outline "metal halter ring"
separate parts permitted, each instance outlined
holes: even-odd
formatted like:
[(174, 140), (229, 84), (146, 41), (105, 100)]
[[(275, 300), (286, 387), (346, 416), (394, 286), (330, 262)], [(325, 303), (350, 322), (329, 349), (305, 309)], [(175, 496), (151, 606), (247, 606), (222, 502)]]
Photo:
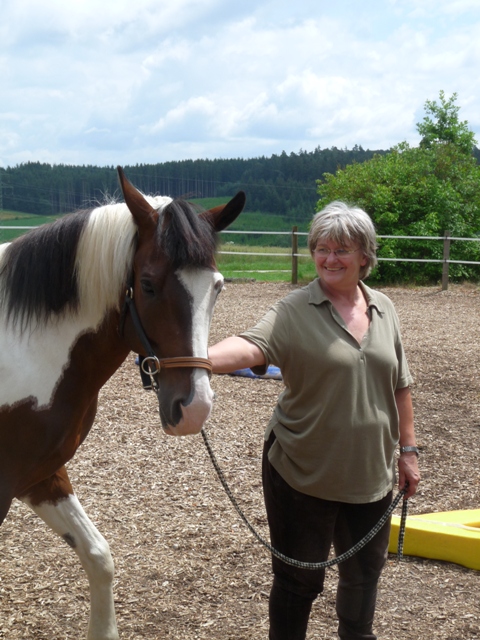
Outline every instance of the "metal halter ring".
[[(161, 365), (159, 359), (155, 356), (145, 356), (141, 362), (141, 369), (146, 375), (153, 376), (159, 373), (161, 369)], [(155, 368), (153, 369), (150, 368), (150, 363), (153, 363)]]

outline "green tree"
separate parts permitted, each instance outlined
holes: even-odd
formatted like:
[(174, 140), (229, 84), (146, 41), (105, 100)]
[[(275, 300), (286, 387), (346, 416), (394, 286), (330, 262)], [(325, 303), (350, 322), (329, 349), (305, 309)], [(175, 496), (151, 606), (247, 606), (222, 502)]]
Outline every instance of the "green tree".
[(420, 144), (421, 147), (429, 148), (433, 145), (437, 144), (452, 144), (459, 148), (465, 154), (470, 155), (476, 143), (473, 132), (469, 130), (467, 121), (460, 122), (458, 118), (459, 107), (455, 104), (457, 97), (456, 93), (452, 94), (451, 98), (447, 100), (443, 91), (439, 91), (440, 105), (433, 101), (426, 101), (425, 106), (425, 111), (433, 117), (433, 119), (428, 115), (425, 116), (422, 123), (417, 123), (417, 129), (422, 137)]
[[(425, 106), (428, 115), (416, 127), (423, 139), (418, 147), (412, 147), (404, 141), (383, 156), (377, 155), (362, 164), (352, 164), (334, 174), (325, 173), (323, 181), (318, 181), (319, 209), (328, 201), (336, 199), (358, 204), (370, 214), (380, 235), (403, 236), (443, 236), (447, 230), (455, 237), (480, 237), (480, 169), (472, 153), (475, 139), (466, 122), (460, 122), (454, 94), (448, 101), (440, 91), (440, 104), (428, 100)], [(374, 280), (386, 282), (411, 281), (422, 283), (437, 281), (441, 275), (441, 263), (381, 262), (373, 275)], [(442, 260), (443, 244), (438, 241), (389, 238), (381, 240), (378, 254), (380, 258), (434, 259)], [(455, 260), (480, 261), (480, 242), (452, 242), (451, 258)], [(480, 279), (479, 266), (455, 264), (449, 268), (452, 279)]]

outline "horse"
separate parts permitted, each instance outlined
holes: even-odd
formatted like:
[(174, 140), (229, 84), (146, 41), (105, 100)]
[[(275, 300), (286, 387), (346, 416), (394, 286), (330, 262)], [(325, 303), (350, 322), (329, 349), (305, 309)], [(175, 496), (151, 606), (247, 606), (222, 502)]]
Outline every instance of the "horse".
[(74, 550), (86, 572), (90, 591), (90, 616), (86, 640), (118, 640), (112, 585), (114, 566), (108, 543), (89, 519), (75, 495), (65, 467), (87, 435), (95, 418), (99, 391), (132, 351), (140, 355), (141, 369), (158, 396), (161, 425), (168, 435), (198, 434), (209, 415), (214, 397), (210, 385), (211, 364), (207, 357), (208, 334), (215, 301), (223, 286), (223, 278), (215, 266), (216, 236), (237, 218), (245, 205), (245, 194), (240, 192), (226, 204), (201, 213), (183, 199), (144, 196), (127, 179), (121, 167), (117, 167), (124, 203), (111, 203), (91, 210), (73, 213), (35, 229), (0, 248), (0, 525), (4, 520), (15, 497), (26, 504)]

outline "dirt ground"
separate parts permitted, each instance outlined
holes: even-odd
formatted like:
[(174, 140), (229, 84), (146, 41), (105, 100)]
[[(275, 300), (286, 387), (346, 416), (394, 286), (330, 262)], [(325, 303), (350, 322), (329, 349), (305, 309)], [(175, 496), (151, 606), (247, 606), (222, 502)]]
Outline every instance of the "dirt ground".
[[(119, 629), (122, 640), (157, 639), (186, 640), (265, 640), (268, 634), (267, 607), (271, 576), (268, 552), (256, 541), (235, 512), (217, 478), (200, 436), (180, 439), (165, 436), (160, 428), (155, 397), (143, 391), (132, 356), (102, 390), (97, 420), (88, 439), (68, 468), (81, 503), (109, 542), (116, 565), (115, 595)], [(418, 495), (410, 501), (410, 513), (480, 508), (480, 382), (480, 287), (454, 285), (445, 293), (436, 288), (385, 289), (399, 312), (407, 355), (415, 381), (413, 391), (423, 479)], [(0, 532), (0, 638), (6, 640), (79, 640), (86, 636), (89, 604), (86, 577), (69, 547), (53, 535), (24, 505), (15, 502)], [(457, 565), (418, 558), (407, 558), (400, 562), (392, 555), (381, 580), (375, 628), (380, 640), (480, 640), (480, 573)], [(282, 387), (282, 382), (224, 376), (212, 377), (217, 400), (206, 430), (226, 477), (251, 522), (268, 538), (261, 491), (260, 462), (264, 427)], [(287, 284), (229, 283), (217, 304), (211, 334), (212, 343), (253, 324), (269, 306), (292, 288)], [(328, 569), (325, 592), (315, 603), (307, 639), (333, 639), (337, 636), (334, 606), (337, 571)]]

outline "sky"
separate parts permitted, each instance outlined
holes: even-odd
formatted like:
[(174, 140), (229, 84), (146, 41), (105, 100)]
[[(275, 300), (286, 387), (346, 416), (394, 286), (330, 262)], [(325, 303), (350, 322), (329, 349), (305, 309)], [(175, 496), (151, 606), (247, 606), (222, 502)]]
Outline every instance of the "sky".
[(480, 142), (480, 0), (241, 0), (0, 0), (0, 167), (12, 167), (29, 161), (56, 164), (110, 166), (165, 162), (173, 160), (254, 157), (335, 147), (342, 148), (387, 149), (403, 141), (418, 145), (417, 123), (423, 121), (426, 100), (438, 101), (441, 89), (449, 97), (456, 92), (460, 120), (466, 120)]

